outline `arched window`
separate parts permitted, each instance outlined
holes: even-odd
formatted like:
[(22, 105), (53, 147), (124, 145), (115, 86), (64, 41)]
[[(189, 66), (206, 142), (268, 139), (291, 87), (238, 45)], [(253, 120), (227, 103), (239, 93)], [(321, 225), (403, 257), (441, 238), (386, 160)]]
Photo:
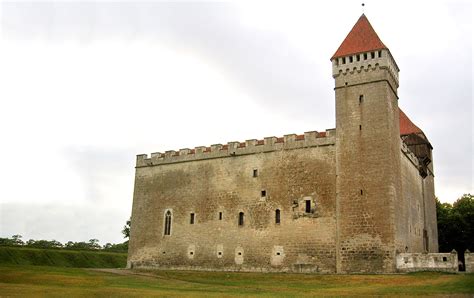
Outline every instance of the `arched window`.
[(244, 224), (244, 214), (245, 213), (241, 212), (239, 214), (239, 220), (238, 222), (239, 226), (243, 226)]
[(275, 211), (275, 222), (276, 224), (280, 224), (280, 211), (281, 210), (277, 209)]
[(165, 215), (165, 220), (164, 235), (170, 235), (171, 227), (171, 223), (172, 219), (171, 212), (168, 210)]

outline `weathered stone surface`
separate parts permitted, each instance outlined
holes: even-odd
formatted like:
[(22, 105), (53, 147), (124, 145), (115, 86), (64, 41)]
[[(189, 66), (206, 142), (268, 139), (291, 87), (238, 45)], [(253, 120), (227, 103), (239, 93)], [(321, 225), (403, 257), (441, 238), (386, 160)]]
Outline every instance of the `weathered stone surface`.
[[(289, 134), (279, 138), (275, 137), (186, 149), (137, 156), (135, 184), (128, 263), (129, 267), (199, 270), (271, 271), (317, 273), (392, 272), (424, 268), (439, 259), (433, 255), (416, 255), (412, 253), (438, 252), (433, 166), (410, 149), (400, 138), (398, 95), (398, 67), (387, 48), (376, 52), (363, 54), (333, 59), (333, 75), (335, 82), (336, 128), (322, 132), (310, 131), (303, 135)], [(420, 152), (425, 156), (431, 157), (431, 148), (424, 146)], [(171, 226), (167, 226), (166, 218), (168, 212)]]
[(401, 253), (397, 255), (396, 262), (396, 267), (399, 272), (431, 271), (458, 272), (458, 257), (456, 252), (451, 253)]

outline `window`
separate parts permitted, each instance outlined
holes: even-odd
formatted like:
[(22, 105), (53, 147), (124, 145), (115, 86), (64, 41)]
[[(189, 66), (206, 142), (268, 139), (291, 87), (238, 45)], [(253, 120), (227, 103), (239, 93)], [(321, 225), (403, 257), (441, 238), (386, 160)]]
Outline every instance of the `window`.
[(261, 197), (266, 197), (266, 190), (262, 190), (261, 193)]
[(379, 58), (382, 57), (382, 51), (378, 51), (378, 56)]
[(360, 193), (360, 195), (363, 195), (363, 190), (361, 188)]
[(240, 212), (239, 215), (238, 225), (241, 226), (245, 225), (244, 224), (244, 213), (242, 212)]
[(190, 215), (190, 224), (194, 224), (195, 220), (195, 215), (196, 214), (192, 213)]
[(346, 62), (346, 60), (344, 56), (342, 59), (342, 64), (345, 64)]
[(278, 209), (276, 209), (275, 214), (275, 222), (276, 224), (280, 224), (280, 210)]
[(350, 56), (349, 59), (350, 63), (354, 62), (353, 61), (353, 56)]
[(258, 169), (253, 169), (253, 177), (258, 177)]
[(311, 213), (311, 200), (306, 200), (305, 203), (305, 212), (307, 213)]
[(362, 125), (359, 125), (359, 130), (362, 130)]
[(374, 59), (375, 57), (375, 53), (373, 52), (371, 52), (371, 58)]
[(219, 212), (219, 220), (222, 220), (223, 216), (223, 213), (221, 212)]
[(164, 235), (170, 235), (171, 227), (171, 218), (172, 220), (171, 212), (168, 210), (165, 215), (165, 220)]
[(363, 95), (359, 95), (359, 104), (361, 104), (363, 102), (364, 98), (364, 96)]
[(356, 55), (356, 60), (359, 61), (360, 61), (360, 54)]
[(364, 56), (364, 60), (367, 60), (367, 53), (364, 53), (363, 56)]
[(447, 261), (447, 257), (443, 257), (443, 262), (446, 262)]

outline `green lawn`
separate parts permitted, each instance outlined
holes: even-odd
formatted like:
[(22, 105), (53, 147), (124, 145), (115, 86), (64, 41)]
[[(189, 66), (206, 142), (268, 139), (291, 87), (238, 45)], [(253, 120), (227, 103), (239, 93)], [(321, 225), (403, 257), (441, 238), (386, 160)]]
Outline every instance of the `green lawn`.
[(326, 275), (241, 273), (165, 271), (145, 272), (132, 272), (125, 270), (114, 270), (121, 274), (97, 271), (89, 269), (41, 266), (24, 266), (0, 265), (0, 296), (111, 296), (116, 297), (137, 296), (160, 296), (173, 297), (210, 296), (219, 297), (242, 296), (290, 297), (301, 296), (356, 296), (381, 295), (404, 296), (428, 295), (439, 296), (454, 295), (458, 297), (472, 297), (474, 293), (474, 274), (419, 273), (403, 275)]

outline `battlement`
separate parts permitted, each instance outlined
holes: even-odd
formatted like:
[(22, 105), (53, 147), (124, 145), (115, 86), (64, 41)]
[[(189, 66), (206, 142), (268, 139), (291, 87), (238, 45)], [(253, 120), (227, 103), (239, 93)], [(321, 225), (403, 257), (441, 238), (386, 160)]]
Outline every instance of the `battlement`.
[(220, 144), (216, 144), (209, 146), (200, 146), (193, 149), (184, 148), (177, 151), (171, 150), (164, 153), (159, 152), (151, 153), (150, 157), (146, 154), (137, 155), (136, 167), (143, 167), (174, 163), (217, 158), (221, 158), (260, 153), (282, 150), (288, 150), (301, 148), (325, 146), (335, 145), (335, 129), (329, 129), (324, 132), (310, 131), (301, 135), (293, 134), (284, 135), (283, 137), (266, 137), (262, 140), (252, 139), (241, 142), (229, 142), (224, 145)]
[(419, 169), (420, 165), (418, 158), (416, 156), (402, 140), (401, 143), (401, 149), (402, 153), (406, 156), (415, 167)]
[(398, 87), (399, 81), (399, 77), (398, 75), (399, 69), (395, 61), (392, 56), (387, 49), (382, 50), (360, 53), (343, 57), (335, 58), (332, 60), (333, 76), (335, 78), (340, 75), (354, 74), (356, 70), (359, 74), (363, 70), (367, 71), (373, 69), (371, 70), (375, 70), (377, 66), (383, 69), (387, 69), (393, 77)]

